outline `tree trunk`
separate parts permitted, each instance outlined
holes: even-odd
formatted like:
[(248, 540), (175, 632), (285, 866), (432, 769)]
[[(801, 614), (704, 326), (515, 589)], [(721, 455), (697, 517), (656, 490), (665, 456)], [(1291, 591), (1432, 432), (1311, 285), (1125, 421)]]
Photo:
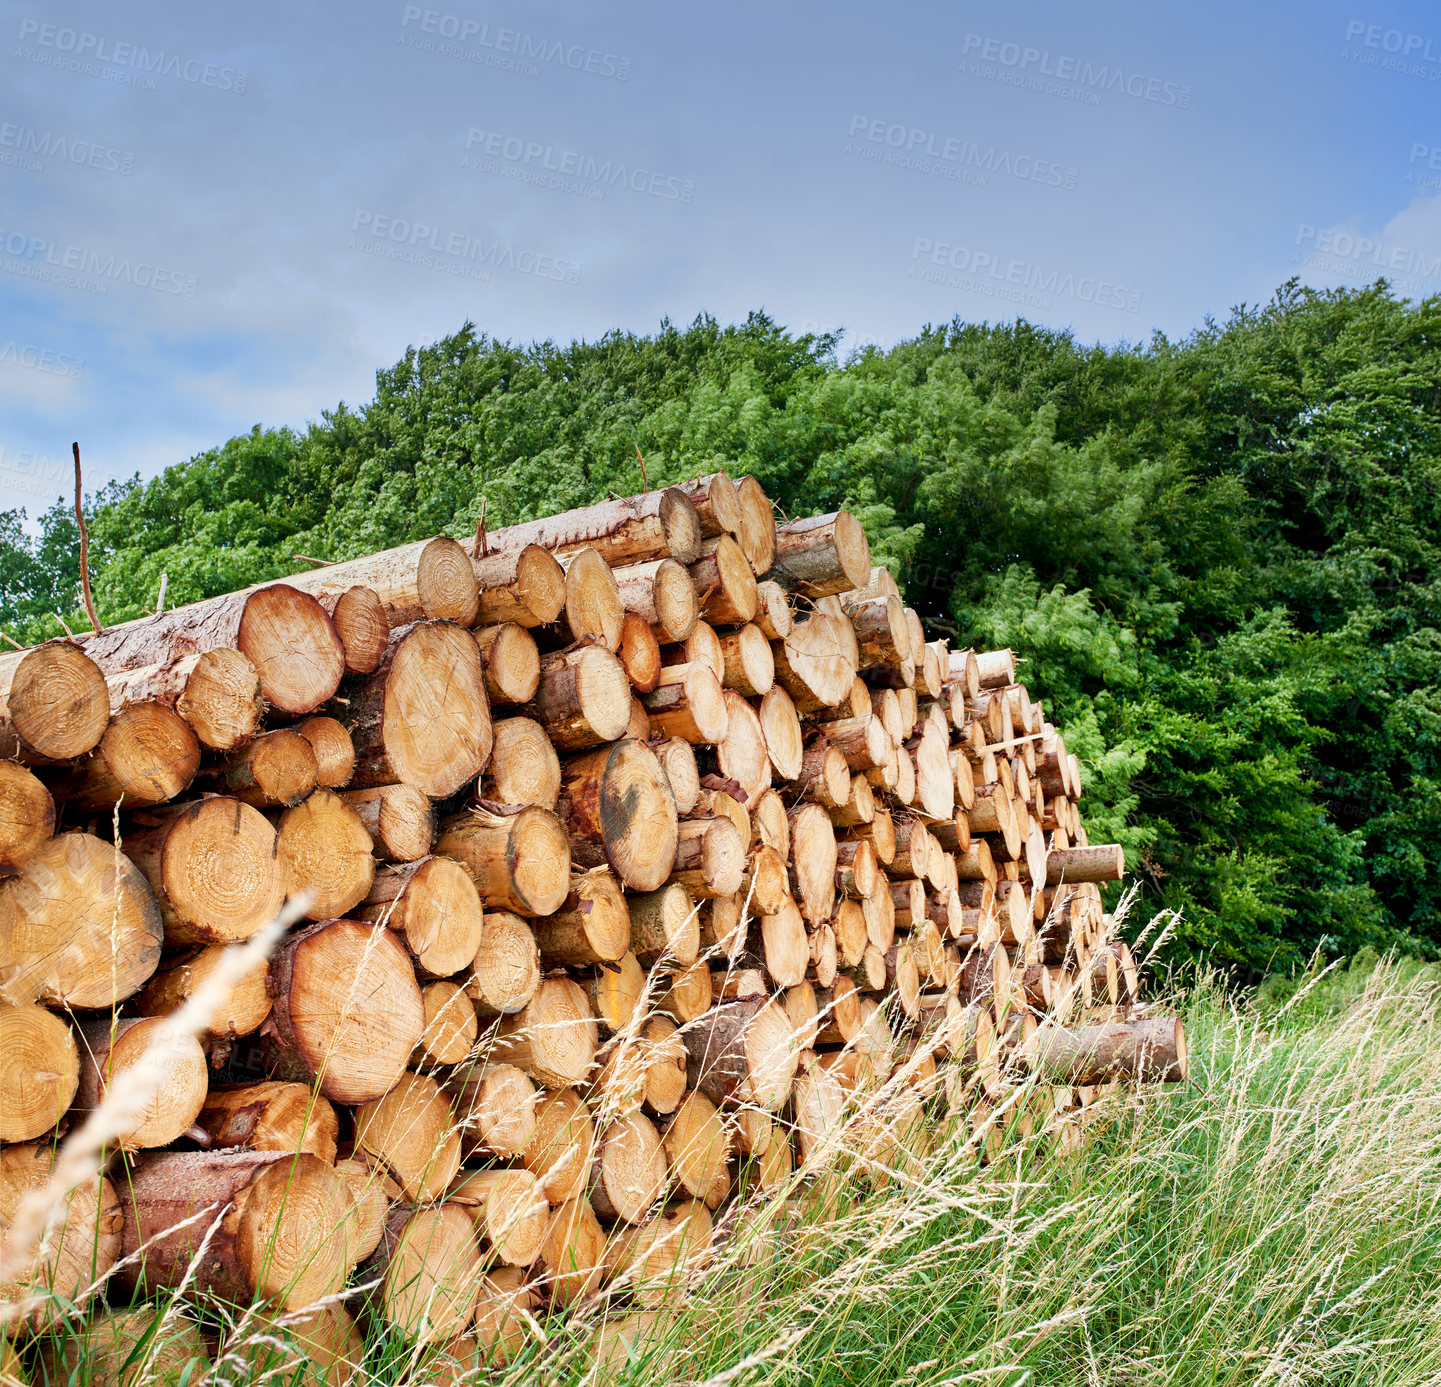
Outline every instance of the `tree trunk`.
[(1179, 1018), (1148, 1018), (1079, 1028), (1073, 1031), (1051, 1026), (1043, 1027), (1029, 1047), (1028, 1061), (1030, 1068), (1050, 1084), (1087, 1085), (1119, 1080), (1144, 1083), (1182, 1082), (1187, 1078), (1188, 1062), (1184, 1026)]
[(354, 676), (371, 674), (379, 665), (388, 642), (390, 625), (384, 605), (373, 589), (361, 583), (346, 588), (312, 591), (322, 607), (331, 618), (342, 646), (346, 674)]
[(436, 830), (434, 814), (429, 799), (412, 785), (394, 784), (340, 792), (340, 798), (357, 813), (373, 841), (373, 850), (376, 856), (390, 861), (411, 861), (429, 854)]
[[(447, 1201), (466, 1209), (482, 1242), (508, 1268), (528, 1268), (538, 1256), (549, 1220), (550, 1210), (538, 1179), (530, 1171), (511, 1169), (487, 1169), (461, 1171), (447, 1193)], [(497, 1274), (493, 1269), (486, 1282)]]
[(830, 916), (835, 904), (837, 854), (834, 828), (824, 810), (815, 805), (801, 805), (789, 813), (793, 876), (803, 917), (813, 926), (818, 926)]
[(631, 740), (624, 740), (566, 761), (562, 768), (563, 783), (558, 811), (571, 837), (571, 851), (578, 867), (589, 868), (610, 864), (627, 888), (641, 892), (657, 889), (672, 872), (678, 837), (675, 801), (659, 760), (649, 747)]
[(775, 660), (768, 640), (758, 625), (748, 623), (719, 637), (724, 665), (724, 686), (746, 697), (761, 697), (773, 689), (775, 678)]
[(736, 484), (722, 471), (690, 480), (676, 483), (674, 489), (681, 491), (694, 505), (703, 538), (708, 538), (724, 533), (738, 535), (743, 530), (744, 516)]
[(461, 1143), (450, 1105), (435, 1078), (406, 1072), (387, 1094), (358, 1106), (355, 1113), (355, 1146), (378, 1161), (397, 1179), (406, 1197), (416, 1203), (430, 1202), (440, 1198), (460, 1167)]
[(651, 626), (634, 613), (625, 613), (618, 653), (631, 687), (638, 692), (652, 691), (659, 681), (662, 668), (659, 644)]
[(816, 998), (821, 1023), (816, 1036), (816, 1042), (824, 1044), (849, 1044), (861, 1031), (865, 1022), (859, 991), (853, 979), (842, 973), (831, 986), (817, 991)]
[(35, 775), (13, 762), (0, 761), (0, 878), (20, 869), (53, 834), (55, 825), (55, 805), (49, 790)]
[(553, 813), (534, 805), (503, 813), (474, 808), (444, 821), (436, 852), (453, 858), (465, 868), (476, 885), (485, 906), (507, 910), (523, 916), (547, 916), (561, 906), (568, 892), (571, 862), (570, 844), (564, 823)]
[(756, 614), (759, 601), (755, 574), (740, 544), (728, 533), (702, 543), (699, 559), (687, 567), (696, 592), (701, 615), (713, 626), (739, 626), (751, 621)]
[(692, 632), (701, 614), (695, 584), (685, 567), (672, 558), (664, 558), (651, 562), (618, 569), (613, 573), (624, 610), (639, 617), (650, 626), (661, 643), (684, 641)]
[(105, 677), (92, 658), (71, 642), (55, 640), (26, 651), (0, 655), (0, 758), (32, 765), (66, 761), (86, 754), (99, 743), (109, 723), (110, 703)]
[(479, 602), (479, 585), (469, 555), (459, 542), (447, 536), (437, 536), (424, 545), (417, 560), (416, 575), (417, 594), (426, 619), (451, 620), (463, 626), (472, 626), (477, 618)]
[(813, 599), (841, 593), (866, 585), (870, 571), (869, 543), (859, 522), (848, 512), (841, 512), (789, 522), (777, 528), (774, 568), (769, 575), (791, 590)]
[(257, 737), (229, 756), (207, 768), (201, 777), (201, 785), (209, 792), (228, 796), (258, 808), (291, 807), (301, 802), (315, 789), (318, 782), (319, 767), (313, 744), (297, 730), (282, 728)]
[(540, 675), (540, 659), (535, 640), (525, 628), (513, 621), (477, 629), (475, 635), (481, 654), (486, 689), (491, 705), (524, 705), (536, 696)]
[(626, 498), (615, 498), (591, 506), (493, 531), (486, 538), (490, 550), (511, 550), (531, 542), (562, 556), (587, 547), (595, 549), (607, 563), (619, 567), (669, 556), (684, 564), (695, 561), (701, 537), (701, 522), (695, 506), (680, 488), (674, 487)]
[(311, 893), (307, 916), (314, 921), (340, 918), (365, 899), (373, 884), (376, 864), (371, 852), (371, 841), (358, 814), (334, 792), (317, 789), (302, 803), (280, 813), (276, 836), (276, 852), (283, 870), (288, 894)]
[(492, 754), (486, 777), (482, 782), (484, 796), (492, 802), (510, 806), (534, 805), (552, 811), (558, 800), (561, 781), (560, 763), (554, 745), (540, 724), (527, 717), (506, 717), (495, 722)]
[(1124, 851), (1120, 845), (1095, 845), (1051, 850), (1046, 862), (1046, 881), (1049, 886), (1063, 883), (1121, 881), (1125, 873)]
[(477, 621), (484, 625), (510, 622), (528, 629), (556, 622), (565, 604), (565, 573), (557, 559), (542, 546), (531, 544), (474, 558), (474, 538), (461, 543), (471, 554), (479, 591)]
[(711, 818), (686, 819), (679, 824), (673, 879), (685, 886), (693, 898), (711, 899), (730, 895), (740, 888), (745, 872), (745, 849), (735, 825), (729, 818)]
[(316, 759), (317, 769), (316, 783), (322, 788), (337, 790), (344, 788), (353, 776), (355, 761), (354, 744), (347, 729), (336, 719), (326, 716), (314, 716), (298, 724), (294, 730), (309, 743)]
[(609, 1033), (624, 1032), (632, 1023), (646, 991), (647, 975), (633, 954), (628, 952), (615, 962), (598, 965), (592, 969), (584, 984), (599, 1025)]
[(44, 1008), (29, 1003), (13, 1006), (0, 1003), (0, 1028), (3, 1032), (3, 1046), (0, 1050), (0, 1143), (28, 1142), (54, 1130), (76, 1097), (80, 1074), (80, 1058), (73, 1035), (64, 1021)]
[(720, 1003), (688, 1026), (683, 1033), (688, 1057), (688, 1083), (715, 1105), (752, 1104), (770, 1111), (779, 1111), (788, 1095), (798, 1056), (793, 1025), (784, 1007), (772, 998), (754, 997)]
[(837, 841), (837, 890), (840, 895), (858, 899), (871, 897), (880, 885), (880, 866), (873, 844), (866, 840)]
[(694, 750), (689, 743), (679, 738), (671, 738), (658, 743), (654, 749), (674, 798), (678, 814), (683, 815), (691, 813), (696, 807), (701, 791), (699, 772)]
[(647, 711), (653, 736), (682, 738), (693, 745), (715, 745), (724, 739), (727, 726), (727, 710), (720, 681), (707, 665), (695, 664), (666, 666), (655, 691), (641, 694), (641, 700)]
[(405, 945), (420, 976), (446, 978), (471, 965), (482, 943), (483, 911), (477, 888), (463, 867), (446, 857), (432, 856), (418, 861), (379, 869), (356, 917), (367, 922), (385, 924)]
[(553, 977), (544, 980), (534, 996), (520, 1012), (501, 1019), (491, 1049), (492, 1062), (513, 1064), (546, 1088), (564, 1088), (587, 1079), (594, 1063), (598, 1040), (597, 1023), (584, 991), (569, 978)]
[(547, 967), (580, 967), (620, 960), (628, 950), (630, 938), (630, 912), (619, 881), (609, 869), (601, 868), (572, 875), (570, 892), (559, 909), (549, 917), (537, 922), (537, 934), (542, 960)]
[(468, 1154), (483, 1154), (503, 1158), (514, 1158), (526, 1150), (536, 1134), (536, 1113), (541, 1098), (530, 1078), (516, 1065), (488, 1058), (484, 1064), (457, 1075), (452, 1081), (454, 1108), (462, 1135), (462, 1144)]
[(593, 1122), (585, 1103), (573, 1088), (543, 1095), (535, 1113), (534, 1133), (520, 1157), (522, 1165), (540, 1180), (542, 1192), (552, 1205), (562, 1205), (583, 1195), (590, 1172), (595, 1135)]
[(596, 1145), (591, 1190), (591, 1205), (600, 1219), (639, 1224), (662, 1193), (667, 1175), (667, 1162), (660, 1136), (651, 1120), (637, 1111), (615, 1119), (600, 1131)]
[(599, 645), (588, 645), (547, 656), (542, 662), (537, 695), (523, 711), (543, 726), (555, 747), (561, 751), (581, 750), (615, 740), (623, 735), (630, 716), (631, 690), (623, 664), (614, 654)]
[(856, 672), (849, 659), (847, 645), (835, 618), (817, 612), (805, 621), (796, 623), (784, 639), (773, 643), (777, 682), (791, 695), (802, 714), (840, 705), (851, 692)]
[(887, 866), (891, 876), (898, 878), (922, 877), (926, 874), (934, 851), (934, 841), (926, 825), (922, 820), (907, 815), (893, 820), (895, 851)]
[(414, 1208), (400, 1204), (391, 1211), (379, 1248), (361, 1270), (362, 1280), (382, 1282), (372, 1297), (375, 1316), (403, 1337), (422, 1345), (449, 1341), (469, 1326), (484, 1265), (469, 1210), (452, 1204), (432, 1208)]
[(188, 787), (200, 764), (200, 747), (193, 731), (178, 714), (158, 702), (131, 703), (113, 717), (96, 751), (55, 783), (55, 792), (75, 815), (109, 815), (122, 800), (127, 809), (161, 803), (175, 797)]
[[(134, 999), (135, 1010), (142, 1016), (168, 1016), (178, 1011), (221, 962), (226, 945), (217, 944), (169, 956), (165, 967), (156, 972)], [(270, 1013), (272, 1004), (267, 988), (268, 965), (263, 961), (250, 969), (234, 983), (220, 1012), (212, 1020), (207, 1036), (217, 1040), (232, 1039), (251, 1034), (264, 1024)]]
[(172, 709), (186, 721), (204, 748), (224, 752), (233, 751), (253, 737), (260, 728), (264, 709), (255, 668), (247, 657), (231, 648), (217, 647), (198, 654), (189, 654), (166, 663), (117, 672), (106, 679), (112, 714), (132, 703), (152, 700)]
[(618, 649), (625, 614), (613, 574), (603, 558), (594, 549), (584, 548), (562, 557), (560, 561), (565, 571), (565, 605), (558, 620), (542, 634), (546, 643), (564, 646), (593, 642), (613, 651)]
[(303, 1084), (267, 1081), (253, 1084), (224, 1086), (210, 1089), (194, 1123), (208, 1135), (212, 1147), (295, 1153), (306, 1152), (329, 1164), (336, 1162), (338, 1119), (332, 1104)]
[(488, 1017), (519, 1012), (534, 996), (541, 983), (541, 960), (535, 936), (526, 920), (507, 911), (492, 910), (486, 913), (481, 942), (464, 985), (479, 1016)]

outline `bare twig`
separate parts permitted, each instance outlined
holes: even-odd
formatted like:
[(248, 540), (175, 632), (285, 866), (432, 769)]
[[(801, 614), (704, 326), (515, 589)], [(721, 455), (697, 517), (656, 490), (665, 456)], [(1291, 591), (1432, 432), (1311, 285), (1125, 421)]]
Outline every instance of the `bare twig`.
[(333, 566), (334, 561), (298, 554), (292, 556), (292, 561), (296, 561), (308, 563), (320, 566)]
[(82, 500), (82, 471), (79, 444), (76, 440), (72, 445), (75, 473), (75, 508), (80, 537), (80, 568), (83, 600), (95, 634), (102, 634), (104, 629), (100, 622), (94, 605), (88, 567), (88, 533), (83, 513)]
[(475, 541), (475, 558), (485, 557), (487, 551), (487, 544), (488, 540), (486, 526), (487, 497), (482, 496), (481, 510), (477, 525)]
[(644, 459), (638, 444), (634, 445), (640, 467), (642, 479), (642, 488), (646, 493), (649, 490)]
[(0, 632), (0, 638), (2, 638), (17, 650), (24, 650), (28, 648), (12, 638), (6, 633)]
[(74, 634), (70, 629), (62, 616), (57, 612), (53, 612), (57, 620), (64, 630), (68, 638), (73, 642), (75, 639)]
[(168, 574), (162, 573), (160, 581), (158, 598), (155, 613), (157, 616), (163, 613), (167, 588)]

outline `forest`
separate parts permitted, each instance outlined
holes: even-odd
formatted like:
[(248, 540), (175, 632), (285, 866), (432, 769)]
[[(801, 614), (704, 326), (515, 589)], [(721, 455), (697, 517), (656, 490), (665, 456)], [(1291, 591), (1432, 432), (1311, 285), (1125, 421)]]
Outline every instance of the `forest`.
[[(92, 577), (101, 620), (115, 623), (153, 609), (163, 573), (169, 607), (303, 569), (297, 555), (335, 561), (428, 535), (496, 527), (718, 468), (753, 475), (795, 513), (851, 508), (930, 629), (960, 647), (1013, 646), (1086, 772), (1086, 816), (1094, 840), (1123, 842), (1144, 896), (1134, 918), (1179, 909), (1170, 956), (1220, 965), (1240, 981), (1368, 947), (1434, 957), (1441, 947), (1441, 298), (1407, 302), (1382, 281), (1362, 290), (1318, 291), (1289, 282), (1265, 305), (1242, 305), (1180, 339), (1093, 346), (1027, 322), (930, 325), (894, 347), (841, 354), (836, 336), (795, 335), (760, 311), (729, 327), (710, 318), (566, 345), (496, 341), (472, 324), (378, 372), (372, 400), (331, 409), (303, 428), (257, 426), (146, 481), (110, 484), (86, 500)], [(20, 510), (0, 513), (0, 629), (25, 644), (83, 625), (73, 498), (60, 497), (33, 525)]]

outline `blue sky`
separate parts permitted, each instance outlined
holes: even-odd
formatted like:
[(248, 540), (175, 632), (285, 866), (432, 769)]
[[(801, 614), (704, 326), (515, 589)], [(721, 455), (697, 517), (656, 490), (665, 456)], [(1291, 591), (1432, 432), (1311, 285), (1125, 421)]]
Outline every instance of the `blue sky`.
[(195, 6), (56, 2), (0, 5), (0, 503), (39, 511), (61, 490), (72, 438), (82, 441), (88, 483), (158, 471), (255, 424), (302, 426), (336, 403), (369, 398), (376, 369), (470, 320), (499, 338), (564, 340), (710, 314), (729, 322), (758, 307), (797, 330), (846, 329), (845, 346), (899, 341), (930, 321), (1026, 318), (1104, 341), (1181, 334), (1296, 275), (1313, 284), (1361, 283), (1387, 272), (1411, 296), (1441, 292), (1441, 9), (1420, 4), (1140, 6), (737, 3), (717, 7), (436, 0)]

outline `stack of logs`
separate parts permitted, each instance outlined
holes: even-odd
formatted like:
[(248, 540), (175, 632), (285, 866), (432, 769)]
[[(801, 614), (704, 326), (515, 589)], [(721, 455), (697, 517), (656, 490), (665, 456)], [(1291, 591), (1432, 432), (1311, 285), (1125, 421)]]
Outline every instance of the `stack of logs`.
[[(304, 891), (309, 919), (236, 986), (208, 1033), (187, 1041), (143, 1116), (115, 1133), (107, 1174), (81, 1187), (29, 1270), (5, 1284), (5, 1334), (31, 1342), (23, 1372), (56, 1381), (78, 1361), (122, 1359), (148, 1319), (143, 1297), (167, 1290), (290, 1312), (364, 1282), (350, 1311), (336, 1298), (295, 1330), (329, 1376), (362, 1352), (356, 1318), (470, 1362), (503, 1360), (525, 1342), (531, 1313), (603, 1293), (636, 1310), (666, 1303), (760, 1203), (827, 1169), (858, 1180), (923, 1153), (941, 1120), (964, 1121), (991, 1142), (997, 1102), (1021, 1125), (1072, 1141), (1085, 1107), (1109, 1084), (1182, 1078), (1186, 1052), (1178, 1021), (1136, 1015), (1136, 967), (1103, 913), (1099, 884), (1122, 878), (1121, 849), (1089, 844), (1080, 820), (1081, 768), (1004, 651), (973, 653), (930, 642), (848, 512), (780, 524), (756, 480), (717, 475), (464, 539), (437, 538), (0, 658), (0, 1229), (50, 1173), (55, 1152), (220, 960)], [(64, 1308), (90, 1297), (110, 1306), (80, 1324)], [(195, 1328), (180, 1358), (208, 1352)]]

